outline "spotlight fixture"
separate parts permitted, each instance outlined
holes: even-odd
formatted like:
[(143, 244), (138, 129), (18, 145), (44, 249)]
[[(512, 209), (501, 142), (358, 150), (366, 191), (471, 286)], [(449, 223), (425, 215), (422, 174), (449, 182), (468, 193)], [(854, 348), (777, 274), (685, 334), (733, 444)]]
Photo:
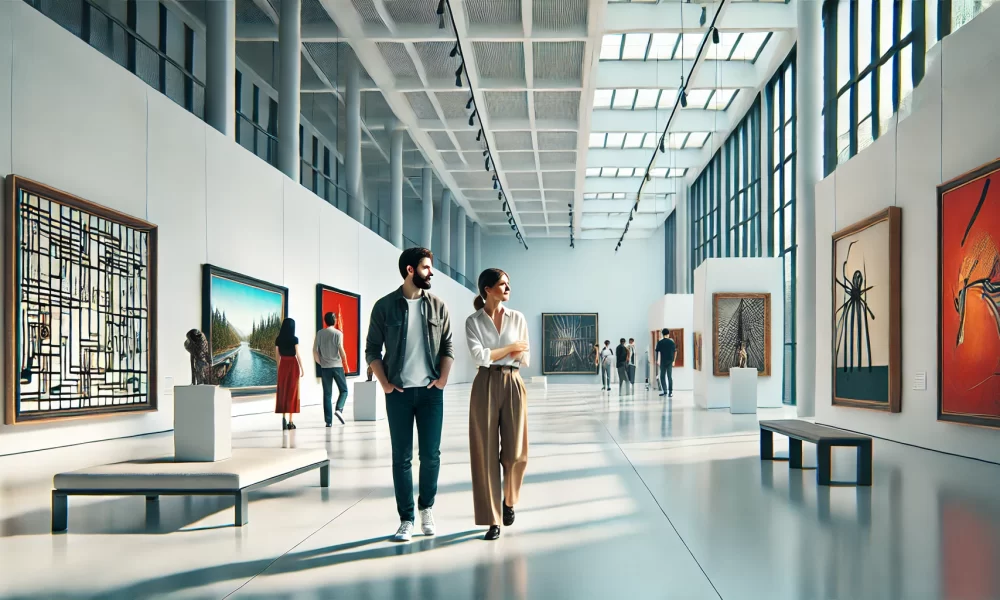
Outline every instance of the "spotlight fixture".
[(494, 175), (493, 178), (493, 189), (496, 190), (498, 189), (499, 185), (499, 183), (496, 175)]
[(509, 203), (506, 201), (504, 201), (502, 206), (504, 211), (509, 211)]
[(517, 231), (517, 228), (515, 224), (511, 224), (510, 226), (513, 231)]
[(707, 17), (707, 11), (706, 7), (703, 6), (701, 9), (701, 13), (699, 21), (701, 27), (706, 23)]
[(477, 142), (481, 141), (482, 135), (483, 137), (483, 131), (484, 130), (480, 129), (477, 135), (476, 140)]
[(468, 123), (470, 127), (474, 125), (474, 120), (477, 115), (477, 110), (473, 110), (472, 114), (470, 115)]
[(474, 97), (470, 96), (469, 100), (467, 102), (466, 106), (466, 110), (467, 110), (471, 109), (474, 101)]
[(666, 134), (664, 134), (660, 139), (659, 146), (659, 150), (661, 153), (665, 153), (665, 142)]
[(686, 91), (682, 88), (680, 92), (680, 103), (682, 108), (687, 108), (688, 104)]
[(460, 50), (457, 41), (450, 53), (450, 57), (454, 58), (455, 57), (459, 54), (460, 54)]
[(444, 17), (445, 7), (445, 0), (440, 0), (437, 8), (438, 22), (438, 29), (445, 29), (445, 21)]
[(720, 36), (718, 28), (713, 28), (712, 36), (712, 40), (714, 44), (720, 44)]
[(463, 83), (462, 81), (461, 74), (464, 68), (464, 60), (455, 72), (456, 78), (456, 87), (463, 87)]
[(648, 170), (645, 175), (645, 179), (648, 183), (651, 179), (651, 176)]
[(502, 201), (503, 200), (503, 196), (502, 192), (498, 192), (498, 196), (497, 197), (498, 201)]
[(436, 14), (438, 15), (442, 15), (444, 14), (445, 6), (445, 0), (439, 0), (438, 6), (436, 10)]
[(485, 162), (484, 167), (487, 172), (490, 171), (490, 159), (488, 156), (485, 160)]
[(484, 157), (488, 155), (489, 154), (489, 150), (488, 149), (484, 149), (482, 154)]

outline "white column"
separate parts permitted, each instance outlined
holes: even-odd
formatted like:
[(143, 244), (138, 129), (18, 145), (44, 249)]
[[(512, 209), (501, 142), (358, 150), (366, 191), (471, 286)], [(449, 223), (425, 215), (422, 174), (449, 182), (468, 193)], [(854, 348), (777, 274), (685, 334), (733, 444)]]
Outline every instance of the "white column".
[(390, 145), (390, 210), (389, 219), (390, 241), (398, 248), (402, 249), (404, 245), (403, 238), (403, 146), (405, 130), (397, 126), (398, 127), (392, 130)]
[(355, 58), (351, 57), (347, 60), (346, 115), (346, 138), (345, 157), (346, 185), (349, 197), (348, 214), (360, 223), (364, 223), (364, 194), (362, 186), (361, 143), (361, 129), (360, 108), (361, 104), (360, 87), (360, 68)]
[(472, 249), (472, 266), (470, 278), (475, 286), (477, 279), (482, 270), (481, 254), (482, 250), (481, 245), (481, 227), (479, 223), (475, 222), (472, 227), (473, 244)]
[(278, 122), (279, 144), (279, 169), (294, 181), (299, 182), (300, 163), (299, 144), (300, 108), (301, 47), (301, 0), (283, 0), (280, 7), (279, 26), (279, 52), (280, 64), (279, 75)]
[(433, 226), (433, 208), (432, 185), (432, 171), (430, 167), (424, 167), (421, 172), (422, 184), (422, 217), (421, 238), (419, 243), (425, 248), (432, 248)]
[(206, 122), (230, 139), (235, 139), (236, 100), (235, 77), (236, 65), (235, 34), (236, 30), (235, 13), (235, 0), (216, 0), (205, 4), (206, 28), (206, 69), (205, 114)]
[(461, 206), (457, 208), (456, 229), (456, 243), (457, 249), (455, 262), (456, 262), (455, 268), (459, 274), (467, 276), (468, 272), (467, 268), (466, 259), (467, 240), (466, 235), (466, 212)]
[[(797, 175), (796, 198), (797, 223), (796, 314), (796, 390), (797, 412), (798, 416), (814, 416), (817, 392), (814, 375), (817, 369), (829, 370), (830, 365), (816, 365), (816, 289), (817, 283), (816, 268), (815, 187), (821, 177), (823, 144), (822, 131), (823, 41), (821, 2), (801, 1), (796, 4), (798, 9), (797, 84), (796, 111), (797, 126), (796, 143)], [(828, 323), (830, 318), (824, 318), (823, 323)]]
[(451, 216), (452, 196), (450, 190), (446, 189), (442, 192), (440, 215), (440, 252), (438, 257), (441, 262), (451, 266), (451, 261), (450, 251), (451, 245)]

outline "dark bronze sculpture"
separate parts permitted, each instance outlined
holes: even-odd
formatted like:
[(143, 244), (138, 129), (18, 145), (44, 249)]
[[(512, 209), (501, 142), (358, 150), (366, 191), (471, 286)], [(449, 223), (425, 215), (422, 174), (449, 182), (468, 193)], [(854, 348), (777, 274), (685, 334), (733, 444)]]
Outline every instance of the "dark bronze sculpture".
[(193, 329), (187, 332), (184, 347), (190, 354), (191, 380), (191, 385), (218, 385), (219, 378), (213, 367), (208, 341), (204, 334), (199, 329)]
[(373, 380), (373, 372), (371, 367), (369, 366), (367, 369), (367, 381), (370, 382)]

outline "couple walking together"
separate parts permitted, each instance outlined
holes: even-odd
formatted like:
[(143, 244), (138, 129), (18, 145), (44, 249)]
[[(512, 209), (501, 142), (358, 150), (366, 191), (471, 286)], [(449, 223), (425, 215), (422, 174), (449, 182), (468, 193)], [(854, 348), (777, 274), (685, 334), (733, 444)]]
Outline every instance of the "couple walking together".
[[(384, 392), (392, 449), (392, 474), (400, 525), (393, 540), (410, 541), (413, 533), (416, 509), (420, 512), (422, 533), (434, 536), (436, 528), (432, 512), (440, 467), (440, 447), (443, 419), (443, 394), (454, 360), (450, 319), (446, 305), (429, 291), (433, 274), (433, 254), (426, 248), (410, 248), (401, 253), (398, 266), (404, 281), (400, 288), (377, 301), (373, 308), (366, 344), (366, 360)], [(476, 524), (490, 527), (483, 539), (494, 540), (500, 537), (500, 522), (509, 527), (514, 521), (514, 511), (528, 458), (526, 390), (518, 369), (529, 364), (527, 324), (521, 314), (502, 305), (510, 296), (509, 277), (500, 269), (488, 269), (479, 275), (475, 311), (465, 322), (469, 350), (478, 369), (471, 392), (469, 430), (473, 496)], [(412, 472), (413, 432), (415, 423), (420, 464), (417, 503), (414, 507)]]

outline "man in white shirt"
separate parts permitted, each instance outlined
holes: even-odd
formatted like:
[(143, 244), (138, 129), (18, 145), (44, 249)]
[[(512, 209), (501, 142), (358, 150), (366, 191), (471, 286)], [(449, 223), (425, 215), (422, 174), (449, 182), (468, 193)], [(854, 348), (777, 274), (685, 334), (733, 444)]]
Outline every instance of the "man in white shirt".
[(610, 346), (610, 341), (605, 339), (604, 346), (599, 354), (602, 380), (602, 388), (611, 391), (612, 373), (614, 368), (615, 356), (615, 352)]
[(433, 253), (425, 248), (409, 248), (401, 254), (398, 266), (404, 281), (400, 288), (377, 301), (373, 307), (366, 344), (366, 360), (386, 395), (386, 409), (392, 448), (392, 468), (396, 502), (400, 525), (393, 539), (400, 542), (411, 540), (415, 520), (411, 466), (414, 422), (417, 428), (420, 466), (418, 503), (422, 533), (433, 536), (436, 530), (432, 512), (440, 467), (440, 444), (443, 421), (443, 394), (454, 359), (450, 321), (447, 308), (441, 300), (427, 291), (431, 286)]
[(637, 350), (634, 338), (629, 338), (627, 348), (629, 352), (629, 357), (628, 361), (627, 374), (630, 385), (634, 386), (637, 360)]
[[(343, 344), (343, 333), (336, 327), (337, 317), (336, 313), (329, 312), (324, 315), (325, 328), (316, 334), (313, 351), (314, 359), (319, 368), (319, 373), (322, 380), (324, 416), (326, 427), (331, 427), (333, 416), (337, 417), (341, 424), (345, 423), (342, 412), (348, 396), (348, 390), (345, 373), (349, 370), (346, 353)], [(332, 410), (332, 388), (335, 381), (339, 392), (335, 411)]]

